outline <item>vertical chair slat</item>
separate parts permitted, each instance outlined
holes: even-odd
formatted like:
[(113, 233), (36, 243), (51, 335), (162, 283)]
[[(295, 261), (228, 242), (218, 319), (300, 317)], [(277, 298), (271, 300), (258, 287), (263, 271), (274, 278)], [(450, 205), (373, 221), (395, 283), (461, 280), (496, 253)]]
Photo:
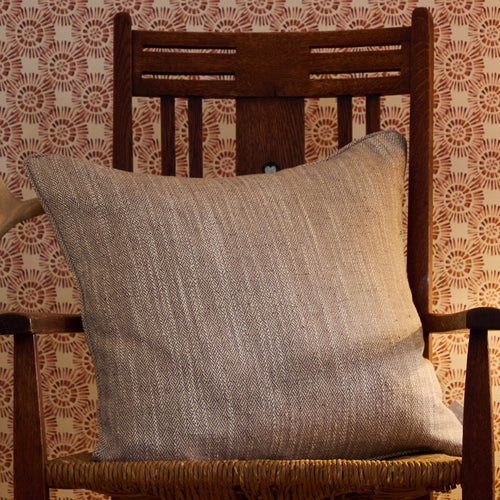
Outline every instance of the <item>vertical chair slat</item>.
[(380, 95), (367, 95), (366, 98), (366, 133), (369, 134), (380, 130)]
[(338, 143), (339, 149), (352, 141), (353, 126), (352, 123), (352, 96), (348, 95), (337, 96), (338, 128)]
[(46, 453), (42, 401), (40, 387), (40, 376), (38, 367), (35, 335), (27, 333), (14, 336), (14, 495), (16, 499), (25, 499), (36, 498), (42, 500), (49, 500), (49, 492), (45, 480), (45, 461)]
[(162, 175), (175, 175), (176, 168), (175, 139), (175, 99), (171, 97), (162, 96), (160, 101), (161, 125), (161, 171)]
[(292, 167), (305, 162), (305, 140), (304, 117), (305, 110), (304, 99), (292, 98), (285, 98), (249, 99), (243, 98), (236, 101), (236, 175), (262, 173), (263, 166), (269, 162), (276, 163), (279, 169)]
[(130, 15), (121, 12), (114, 19), (114, 58), (113, 119), (115, 124), (120, 123), (119, 127), (113, 126), (113, 167), (131, 172), (133, 168), (133, 153), (132, 146), (133, 142), (132, 127), (132, 32)]
[(188, 108), (189, 152), (189, 177), (203, 177), (203, 137), (202, 114), (203, 103), (201, 97), (192, 97), (188, 99)]

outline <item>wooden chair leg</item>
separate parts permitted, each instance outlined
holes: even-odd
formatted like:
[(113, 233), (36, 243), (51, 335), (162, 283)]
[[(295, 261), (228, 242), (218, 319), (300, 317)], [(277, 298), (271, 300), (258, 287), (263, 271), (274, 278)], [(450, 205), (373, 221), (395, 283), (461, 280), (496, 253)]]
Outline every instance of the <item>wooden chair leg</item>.
[(492, 423), (492, 412), (489, 357), (488, 346), (488, 331), (471, 329), (468, 349), (464, 415), (463, 453), (462, 476), (462, 496), (464, 500), (493, 500), (495, 496), (495, 487), (494, 442)]
[(49, 490), (46, 486), (45, 477), (45, 458), (46, 454), (43, 423), (43, 414), (40, 393), (39, 374), (34, 334), (29, 334), (14, 335), (14, 496), (15, 500), (49, 500)]

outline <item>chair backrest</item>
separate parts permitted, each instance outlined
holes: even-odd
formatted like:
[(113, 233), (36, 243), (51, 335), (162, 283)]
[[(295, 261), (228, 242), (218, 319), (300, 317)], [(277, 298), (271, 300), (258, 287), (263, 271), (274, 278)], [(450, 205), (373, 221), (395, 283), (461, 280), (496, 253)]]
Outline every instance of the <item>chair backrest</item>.
[(431, 16), (425, 8), (416, 8), (409, 27), (329, 32), (233, 33), (206, 33), (160, 32), (132, 30), (130, 16), (122, 12), (115, 17), (114, 78), (114, 132), (113, 163), (116, 168), (132, 171), (132, 96), (160, 97), (162, 174), (171, 175), (175, 170), (175, 98), (188, 98), (189, 173), (195, 178), (203, 175), (203, 98), (236, 98), (236, 174), (259, 173), (266, 162), (275, 162), (281, 169), (304, 163), (305, 157), (304, 98), (337, 97), (339, 148), (352, 140), (353, 120), (352, 98), (356, 96), (366, 96), (366, 132), (371, 133), (380, 129), (380, 97), (388, 95), (410, 95), (409, 154), (408, 270), (410, 284), (418, 311), (422, 315), (430, 311), (431, 285), (433, 120), (433, 30)]

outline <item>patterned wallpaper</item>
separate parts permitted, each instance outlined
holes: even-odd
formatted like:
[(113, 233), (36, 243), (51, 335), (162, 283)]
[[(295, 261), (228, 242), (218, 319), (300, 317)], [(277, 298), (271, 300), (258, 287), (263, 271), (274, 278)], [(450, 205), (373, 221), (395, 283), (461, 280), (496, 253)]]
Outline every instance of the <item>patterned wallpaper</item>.
[[(103, 165), (110, 166), (112, 89), (112, 16), (116, 11), (131, 11), (134, 26), (168, 30), (211, 30), (259, 31), (348, 29), (408, 24), (414, 6), (431, 7), (436, 23), (435, 106), (435, 256), (434, 301), (436, 312), (452, 312), (475, 306), (500, 306), (500, 66), (500, 6), (499, 0), (103, 0), (0, 0), (0, 174), (14, 193), (23, 199), (34, 195), (23, 170), (23, 160), (32, 153), (51, 152), (85, 157)], [(78, 295), (51, 228), (44, 216), (20, 224), (0, 241), (0, 308), (15, 311), (79, 312)], [(96, 395), (91, 362), (82, 336), (65, 334), (39, 341), (50, 456), (91, 448), (96, 441)], [(214, 99), (205, 107), (206, 176), (226, 176), (234, 173), (234, 102)], [(0, 337), (0, 499), (12, 499), (12, 338)], [(433, 338), (432, 353), (446, 403), (463, 399), (466, 334), (452, 334)], [(134, 108), (136, 169), (144, 171), (159, 171), (158, 103), (138, 99)], [(336, 102), (310, 100), (307, 104), (307, 157), (310, 161), (336, 151)], [(408, 122), (408, 102), (404, 99), (385, 99), (382, 126), (406, 133)], [(500, 425), (500, 338), (492, 334), (491, 345), (496, 422)], [(176, 114), (180, 131), (177, 144), (179, 174), (186, 173), (186, 109), (181, 101)], [(355, 135), (363, 135), (363, 100), (355, 100)], [(57, 498), (92, 499), (101, 497), (82, 492), (58, 492)], [(459, 490), (439, 498), (460, 498)], [(500, 451), (500, 428), (497, 428), (496, 450)]]

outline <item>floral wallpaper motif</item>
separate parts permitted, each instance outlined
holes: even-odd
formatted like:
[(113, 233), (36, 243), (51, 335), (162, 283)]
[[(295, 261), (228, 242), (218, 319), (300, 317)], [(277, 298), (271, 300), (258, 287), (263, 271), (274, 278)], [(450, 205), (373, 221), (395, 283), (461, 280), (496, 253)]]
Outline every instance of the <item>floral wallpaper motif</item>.
[[(24, 199), (34, 195), (23, 169), (23, 159), (34, 153), (58, 153), (88, 158), (104, 166), (110, 167), (112, 106), (112, 16), (119, 11), (130, 11), (134, 26), (162, 30), (229, 31), (261, 31), (351, 29), (409, 24), (412, 9), (421, 5), (432, 9), (436, 26), (435, 93), (435, 220), (434, 248), (435, 268), (433, 301), (436, 312), (450, 312), (477, 306), (500, 306), (500, 3), (496, 0), (410, 0), (403, 2), (383, 0), (0, 0), (0, 174), (15, 195)], [(44, 216), (17, 225), (0, 242), (0, 308), (12, 311), (32, 311), (79, 312), (78, 295), (51, 228)], [(97, 439), (96, 398), (93, 369), (83, 337), (75, 333), (40, 339), (39, 345), (50, 456), (92, 448)], [(211, 100), (204, 108), (205, 176), (233, 176), (235, 148), (234, 103), (229, 100)], [(12, 499), (12, 338), (0, 336), (0, 500)], [(463, 398), (467, 334), (457, 333), (432, 337), (432, 356), (447, 404)], [(134, 109), (134, 149), (136, 170), (158, 173), (159, 169), (158, 102), (137, 99)], [(335, 101), (310, 99), (307, 103), (307, 160), (323, 157), (335, 151), (337, 133)], [(408, 100), (387, 98), (381, 120), (384, 128), (394, 128), (405, 133), (408, 125)], [(496, 447), (500, 451), (500, 339), (493, 333), (491, 341)], [(178, 176), (187, 174), (186, 106), (180, 101), (177, 111), (178, 138), (176, 146)], [(355, 135), (363, 135), (363, 99), (354, 99)], [(54, 498), (93, 499), (101, 496), (83, 492), (53, 492)], [(459, 489), (438, 498), (461, 498)]]

